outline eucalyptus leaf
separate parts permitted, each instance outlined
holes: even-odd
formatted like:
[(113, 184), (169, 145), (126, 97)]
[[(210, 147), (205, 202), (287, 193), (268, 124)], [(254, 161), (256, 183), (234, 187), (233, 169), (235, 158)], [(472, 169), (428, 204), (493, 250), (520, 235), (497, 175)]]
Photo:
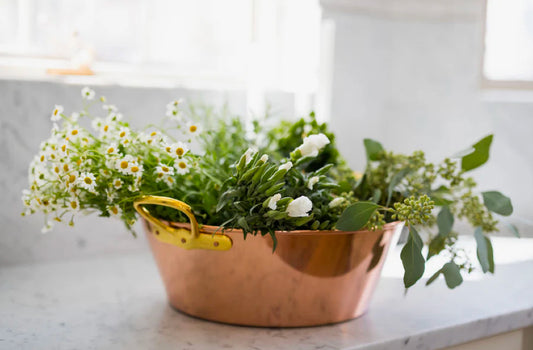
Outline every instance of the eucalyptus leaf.
[(475, 231), (474, 235), (477, 243), (477, 256), (482, 268), (484, 273), (489, 272), (494, 273), (494, 269), (493, 250), (491, 242), (489, 238), (484, 235), (482, 230), (479, 226)]
[(423, 275), (425, 268), (425, 261), (421, 252), (423, 245), (423, 243), (417, 231), (413, 226), (409, 226), (409, 235), (406, 243), (402, 250), (400, 255), (405, 272), (403, 280), (406, 288), (408, 288), (415, 284)]
[(514, 235), (518, 238), (520, 238), (520, 234), (517, 227), (513, 224), (505, 221), (503, 221), (504, 223)]
[(463, 171), (469, 171), (479, 167), (485, 163), (489, 158), (489, 153), (491, 144), (493, 139), (493, 135), (492, 134), (485, 137), (472, 146), (475, 150), (471, 152), (462, 157), (461, 167)]
[(511, 215), (513, 211), (513, 207), (510, 198), (497, 191), (489, 191), (485, 192), (482, 192), (482, 194), (485, 206), (491, 211), (500, 215), (507, 216)]
[(443, 206), (437, 217), (437, 223), (439, 231), (439, 236), (446, 236), (451, 232), (454, 222), (454, 217), (450, 210), (448, 206)]
[(365, 138), (363, 142), (364, 142), (364, 146), (366, 151), (368, 161), (369, 160), (370, 160), (374, 161), (379, 160), (379, 154), (384, 151), (384, 149), (382, 145), (377, 141), (371, 139)]
[(439, 276), (442, 272), (442, 269), (440, 269), (436, 272), (427, 280), (426, 285), (427, 286), (434, 282)]
[(337, 223), (336, 228), (340, 230), (347, 231), (356, 231), (364, 227), (372, 216), (379, 206), (375, 203), (371, 202), (362, 202), (357, 202), (347, 207), (341, 215)]
[(463, 280), (463, 279), (461, 275), (459, 267), (452, 261), (445, 264), (442, 269), (442, 272), (445, 278), (446, 283), (449, 288), (452, 289), (462, 284)]

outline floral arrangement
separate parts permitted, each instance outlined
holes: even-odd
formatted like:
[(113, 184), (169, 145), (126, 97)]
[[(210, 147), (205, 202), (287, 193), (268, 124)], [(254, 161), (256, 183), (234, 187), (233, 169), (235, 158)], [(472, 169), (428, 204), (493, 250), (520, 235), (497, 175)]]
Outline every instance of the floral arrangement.
[[(404, 282), (407, 289), (423, 276), (426, 261), (437, 254), (446, 254), (450, 260), (428, 280), (427, 285), (443, 273), (448, 287), (453, 288), (462, 282), (461, 271), (472, 272), (473, 264), (456, 245), (457, 235), (453, 228), (455, 218), (466, 220), (474, 227), (479, 262), (484, 272), (494, 272), (492, 248), (488, 234), (498, 230), (495, 215), (508, 216), (513, 210), (510, 199), (496, 191), (477, 193), (476, 182), (466, 173), (484, 164), (488, 159), (492, 135), (487, 136), (454, 158), (447, 158), (440, 164), (428, 163), (420, 150), (408, 156), (386, 151), (379, 142), (365, 138), (364, 143), (368, 162), (364, 173), (355, 173), (347, 165), (335, 146), (335, 138), (326, 125), (316, 122), (314, 114), (291, 123), (284, 121), (270, 130), (264, 130), (256, 120), (252, 129), (225, 110), (216, 113), (212, 108), (192, 106), (185, 110), (180, 99), (167, 104), (167, 118), (160, 126), (150, 125), (141, 130), (131, 127), (115, 106), (106, 103), (105, 96), (97, 99), (93, 90), (84, 87), (82, 94), (84, 105), (81, 112), (68, 114), (57, 104), (51, 114), (53, 126), (50, 138), (43, 142), (29, 169), (29, 189), (23, 192), (24, 214), (45, 213), (44, 231), (49, 231), (56, 222), (66, 222), (73, 227), (75, 215), (95, 212), (102, 216), (120, 218), (132, 233), (137, 216), (132, 203), (142, 195), (160, 195), (179, 199), (189, 204), (201, 223), (242, 230), (245, 235), (271, 235), (276, 246), (275, 231), (310, 230), (377, 230), (387, 222), (404, 221), (409, 229), (409, 235), (400, 255), (405, 269)], [(150, 207), (152, 214), (161, 219), (178, 222), (187, 222), (187, 218), (179, 212), (162, 206)], [(429, 232), (436, 225), (437, 232), (424, 237), (429, 249), (426, 258), (422, 253), (424, 241), (418, 230)], [(200, 128), (199, 119), (209, 121)], [(92, 114), (95, 108), (102, 117)], [(509, 226), (518, 235), (515, 226)]]

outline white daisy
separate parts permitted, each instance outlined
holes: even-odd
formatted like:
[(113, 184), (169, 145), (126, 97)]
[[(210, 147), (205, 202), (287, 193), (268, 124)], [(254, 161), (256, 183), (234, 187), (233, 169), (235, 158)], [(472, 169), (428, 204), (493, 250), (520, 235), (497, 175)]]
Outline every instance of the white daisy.
[(114, 105), (109, 105), (105, 104), (101, 107), (109, 113), (116, 112), (118, 110), (116, 106)]
[(95, 193), (96, 193), (95, 189), (96, 185), (96, 179), (95, 177), (92, 173), (88, 172), (83, 172), (85, 173), (81, 173), (79, 177), (77, 182), (79, 186), (85, 189), (90, 192)]
[(171, 167), (167, 165), (161, 163), (160, 162), (158, 166), (156, 166), (155, 172), (157, 179), (157, 181), (161, 181), (166, 180), (167, 177), (174, 175), (174, 168)]
[(60, 121), (61, 119), (61, 114), (62, 114), (64, 110), (63, 106), (59, 105), (55, 105), (53, 112), (52, 110), (51, 119), (53, 121)]
[(175, 162), (174, 166), (177, 171), (178, 174), (183, 175), (188, 173), (189, 171), (189, 166), (186, 160), (184, 159), (179, 159)]
[(88, 100), (93, 100), (95, 96), (95, 91), (91, 89), (88, 87), (84, 87), (81, 91), (82, 98)]
[(189, 149), (185, 144), (181, 142), (179, 142), (172, 144), (170, 147), (170, 153), (172, 156), (181, 158), (183, 156), (189, 151)]
[(108, 156), (117, 155), (118, 153), (118, 145), (115, 143), (111, 143), (107, 148), (105, 152), (106, 155)]
[(120, 216), (121, 213), (120, 208), (116, 205), (111, 205), (106, 207), (110, 215), (113, 216)]
[(287, 162), (279, 166), (278, 170), (284, 170), (288, 171), (289, 170), (293, 167), (293, 163), (290, 161)]
[(113, 180), (113, 187), (116, 189), (120, 189), (122, 187), (123, 183), (123, 181), (119, 178)]

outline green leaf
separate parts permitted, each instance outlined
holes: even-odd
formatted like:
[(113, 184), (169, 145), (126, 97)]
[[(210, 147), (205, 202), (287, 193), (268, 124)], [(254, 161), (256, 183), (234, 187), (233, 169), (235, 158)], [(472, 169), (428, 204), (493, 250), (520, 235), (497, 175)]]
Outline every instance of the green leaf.
[(472, 146), (475, 149), (472, 152), (462, 157), (461, 168), (465, 171), (469, 171), (474, 169), (484, 164), (489, 158), (489, 153), (491, 144), (493, 139), (493, 135), (492, 134), (485, 137)]
[(381, 190), (378, 188), (376, 188), (374, 192), (373, 196), (371, 200), (375, 203), (379, 203), (379, 201), (381, 198)]
[(460, 285), (463, 281), (463, 279), (461, 275), (459, 267), (452, 261), (445, 264), (442, 269), (442, 272), (445, 278), (446, 283), (449, 288), (452, 289)]
[(364, 227), (368, 222), (371, 217), (377, 209), (380, 206), (372, 202), (362, 202), (357, 202), (347, 207), (341, 215), (336, 225), (337, 229), (345, 231), (356, 231)]
[(477, 256), (482, 268), (483, 272), (485, 273), (488, 271), (494, 274), (494, 269), (493, 250), (490, 239), (484, 235), (482, 230), (479, 226), (475, 231), (474, 235), (477, 243)]
[(406, 288), (408, 288), (415, 284), (423, 275), (425, 268), (425, 261), (421, 252), (423, 245), (423, 243), (418, 233), (413, 226), (409, 226), (409, 236), (407, 241), (401, 252), (400, 258), (401, 257), (405, 272), (403, 280)]
[(513, 210), (512, 204), (510, 198), (504, 195), (497, 191), (488, 191), (482, 193), (485, 206), (491, 211), (504, 216), (508, 216), (512, 214)]
[(434, 282), (439, 276), (442, 272), (442, 269), (440, 269), (436, 272), (427, 280), (426, 285), (427, 286)]
[(426, 260), (429, 260), (431, 257), (436, 255), (440, 253), (445, 247), (446, 240), (446, 236), (445, 236), (438, 235), (433, 238), (429, 244), (427, 258), (426, 256)]
[(366, 138), (365, 140), (364, 138), (364, 146), (366, 150), (367, 158), (369, 160), (370, 160), (374, 161), (379, 160), (379, 154), (384, 151), (382, 144), (374, 140)]
[(446, 206), (454, 203), (454, 201), (446, 198), (445, 199), (445, 195), (449, 195), (451, 193), (450, 189), (442, 185), (431, 193), (430, 196), (431, 200), (433, 200), (436, 206)]
[(520, 234), (517, 228), (514, 224), (504, 221), (503, 221), (504, 223), (514, 235), (518, 238), (520, 238)]
[(439, 230), (439, 236), (446, 236), (451, 232), (454, 222), (454, 217), (450, 210), (448, 206), (443, 206), (437, 217), (437, 223)]
[(405, 177), (412, 170), (409, 168), (404, 168), (394, 175), (391, 180), (388, 187), (388, 193), (387, 202), (386, 206), (389, 206), (392, 195), (393, 192), (395, 188)]

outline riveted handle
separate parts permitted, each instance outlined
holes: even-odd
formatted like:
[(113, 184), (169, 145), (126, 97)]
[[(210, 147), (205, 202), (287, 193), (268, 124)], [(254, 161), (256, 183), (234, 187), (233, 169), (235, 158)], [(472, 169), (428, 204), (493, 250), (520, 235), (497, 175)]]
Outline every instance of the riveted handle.
[[(159, 241), (187, 249), (227, 250), (232, 247), (232, 242), (230, 237), (224, 234), (219, 233), (213, 234), (205, 234), (200, 232), (197, 221), (189, 205), (181, 201), (172, 198), (159, 196), (152, 196), (148, 195), (140, 198), (134, 201), (134, 207), (139, 214), (153, 226), (152, 232)], [(154, 217), (144, 205), (159, 205), (169, 207), (183, 212), (190, 219), (191, 229), (179, 228), (173, 227)]]

